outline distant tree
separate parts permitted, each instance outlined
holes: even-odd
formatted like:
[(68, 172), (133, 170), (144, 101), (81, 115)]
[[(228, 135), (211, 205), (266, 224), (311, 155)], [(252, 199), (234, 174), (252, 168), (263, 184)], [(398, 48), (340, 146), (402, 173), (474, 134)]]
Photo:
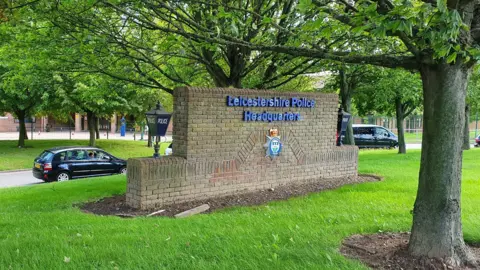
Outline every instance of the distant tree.
[(411, 115), (415, 110), (421, 106), (422, 100), (422, 87), (420, 78), (418, 74), (401, 70), (395, 70), (389, 69), (378, 68), (373, 69), (368, 79), (361, 82), (358, 87), (359, 94), (355, 97), (356, 107), (363, 116), (373, 112), (389, 115), (395, 115), (398, 134), (399, 148), (398, 154), (406, 154), (406, 148), (404, 130), (404, 119)]
[(19, 134), (18, 147), (24, 147), (27, 136), (26, 132), (25, 121), (27, 117), (31, 118), (38, 112), (44, 109), (44, 103), (51, 97), (52, 89), (52, 80), (53, 76), (52, 69), (52, 63), (50, 60), (50, 49), (51, 41), (48, 37), (51, 32), (49, 28), (44, 24), (36, 20), (28, 6), (20, 13), (16, 14), (0, 24), (0, 113), (10, 112), (19, 120)]
[[(374, 76), (371, 67), (365, 66), (341, 64), (335, 65), (329, 65), (333, 71), (333, 75), (328, 78), (323, 91), (338, 91), (340, 98), (340, 107), (346, 112), (351, 114), (353, 113), (352, 106), (352, 101), (357, 93), (359, 85), (368, 80), (374, 80), (370, 77)], [(353, 118), (349, 121), (344, 139), (344, 143), (350, 145), (354, 145), (353, 128), (352, 129)]]

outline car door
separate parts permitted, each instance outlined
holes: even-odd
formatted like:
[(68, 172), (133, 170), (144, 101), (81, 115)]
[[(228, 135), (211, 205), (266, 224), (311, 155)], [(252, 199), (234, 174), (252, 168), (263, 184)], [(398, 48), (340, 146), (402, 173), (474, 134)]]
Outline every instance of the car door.
[(374, 132), (372, 127), (354, 127), (354, 135), (355, 145), (356, 145), (361, 148), (374, 147)]
[(90, 175), (91, 171), (91, 166), (92, 166), (91, 162), (87, 159), (87, 152), (84, 150), (70, 150), (72, 151), (67, 151), (67, 154), (68, 164), (70, 168), (71, 173), (71, 177), (82, 177)]
[(67, 158), (67, 152), (65, 151), (61, 152), (56, 153), (53, 159), (52, 164), (52, 168), (57, 171), (68, 171), (70, 170)]
[(105, 152), (101, 151), (97, 151), (96, 154), (96, 162), (98, 169), (99, 167), (98, 174), (110, 174), (114, 173), (118, 170), (117, 166), (113, 160), (112, 156)]
[(375, 135), (374, 137), (375, 147), (380, 148), (390, 147), (391, 145), (390, 135), (388, 131), (386, 129), (379, 127), (375, 127)]

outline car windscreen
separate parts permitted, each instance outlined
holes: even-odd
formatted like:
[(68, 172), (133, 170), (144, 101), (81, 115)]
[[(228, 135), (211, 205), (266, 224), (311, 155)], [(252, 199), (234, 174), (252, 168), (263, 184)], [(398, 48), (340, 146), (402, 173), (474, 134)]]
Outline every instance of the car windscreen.
[(47, 161), (51, 160), (51, 159), (54, 154), (52, 152), (48, 151), (46, 151), (42, 152), (37, 159), (40, 161)]

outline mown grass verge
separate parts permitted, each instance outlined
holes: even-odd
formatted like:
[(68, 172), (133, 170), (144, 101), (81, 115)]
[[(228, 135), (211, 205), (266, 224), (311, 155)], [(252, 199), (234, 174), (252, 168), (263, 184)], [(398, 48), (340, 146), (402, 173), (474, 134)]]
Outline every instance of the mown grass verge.
[[(345, 186), (339, 189), (253, 207), (236, 207), (205, 215), (200, 215), (185, 219), (153, 218), (122, 219), (117, 217), (86, 214), (71, 205), (125, 192), (125, 177), (121, 175), (0, 190), (0, 268), (27, 269), (265, 269), (366, 269), (359, 262), (346, 259), (338, 252), (342, 239), (352, 234), (385, 231), (396, 232), (410, 230), (412, 217), (410, 213), (415, 197), (420, 157), (420, 151), (411, 151), (406, 155), (397, 155), (395, 150), (376, 150), (360, 152), (360, 172), (386, 176), (384, 181)], [(480, 167), (478, 163), (479, 150), (470, 150), (465, 153), (462, 202), (463, 206), (463, 226), (466, 240), (470, 242), (480, 242), (480, 214)]]

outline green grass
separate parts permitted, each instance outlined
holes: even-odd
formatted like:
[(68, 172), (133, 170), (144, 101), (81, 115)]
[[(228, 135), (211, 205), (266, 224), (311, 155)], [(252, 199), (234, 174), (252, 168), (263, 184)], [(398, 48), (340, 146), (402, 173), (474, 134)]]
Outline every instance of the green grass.
[[(420, 131), (418, 132), (412, 132), (414, 133), (405, 132), (405, 139), (406, 143), (421, 143), (422, 141), (422, 132)], [(474, 143), (475, 137), (475, 131), (470, 131), (470, 139), (471, 143)], [(477, 130), (477, 136), (480, 134), (479, 130), (478, 132)]]
[[(195, 216), (187, 219), (149, 218), (122, 219), (117, 217), (99, 216), (82, 213), (74, 204), (125, 192), (125, 176), (117, 176), (79, 180), (62, 183), (54, 183), (18, 188), (0, 189), (0, 269), (72, 269), (128, 269), (366, 269), (360, 263), (344, 258), (338, 251), (342, 239), (352, 234), (407, 231), (411, 228), (411, 211), (415, 196), (420, 157), (420, 151), (411, 151), (406, 155), (397, 155), (395, 150), (360, 151), (360, 173), (373, 173), (385, 176), (385, 181), (345, 186), (338, 189), (254, 207), (239, 207), (226, 209), (212, 214)], [(478, 163), (479, 149), (465, 152), (464, 171), (462, 184), (463, 224), (465, 238), (471, 242), (480, 242), (480, 214), (480, 167)], [(69, 263), (64, 262), (65, 257), (71, 258)]]
[[(43, 150), (58, 146), (88, 146), (88, 140), (34, 140), (26, 142), (26, 148), (22, 148), (20, 149), (16, 147), (17, 143), (16, 141), (0, 141), (0, 171), (23, 169), (28, 169), (32, 168), (33, 161)], [(101, 148), (115, 156), (121, 158), (140, 157), (153, 156), (153, 148), (146, 148), (146, 141), (107, 140), (97, 140), (97, 147)], [(169, 143), (162, 143), (160, 151), (163, 154)]]

